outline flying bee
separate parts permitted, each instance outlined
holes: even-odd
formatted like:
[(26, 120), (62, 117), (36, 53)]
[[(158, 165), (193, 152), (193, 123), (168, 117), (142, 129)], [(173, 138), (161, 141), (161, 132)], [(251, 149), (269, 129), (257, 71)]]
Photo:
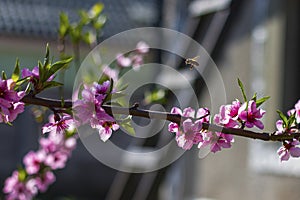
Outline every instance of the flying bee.
[(199, 63), (195, 60), (200, 56), (197, 56), (193, 58), (188, 58), (185, 60), (185, 64), (188, 65), (190, 65), (190, 68), (192, 71), (193, 67), (199, 66)]

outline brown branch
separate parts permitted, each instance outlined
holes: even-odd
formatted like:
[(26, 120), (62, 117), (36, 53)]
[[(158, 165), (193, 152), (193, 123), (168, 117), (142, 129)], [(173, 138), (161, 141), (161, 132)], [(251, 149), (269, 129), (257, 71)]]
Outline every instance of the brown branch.
[[(258, 132), (236, 128), (231, 128), (223, 127), (218, 125), (207, 123), (203, 123), (202, 129), (217, 132), (221, 132), (226, 134), (230, 134), (243, 137), (262, 140), (267, 141), (277, 141), (290, 140), (294, 138), (300, 138), (300, 132), (289, 134), (291, 133), (287, 133), (279, 135), (275, 135), (274, 133)], [(173, 113), (155, 111), (140, 109), (137, 103), (129, 108), (112, 106), (110, 105), (104, 105), (102, 106), (105, 111), (106, 112), (111, 115), (118, 114), (130, 115), (135, 116), (152, 119), (152, 118), (156, 119), (167, 120), (179, 124), (187, 118), (183, 117), (178, 114), (171, 114)], [(65, 100), (63, 105), (60, 100), (56, 100), (44, 98), (37, 97), (31, 94), (27, 94), (21, 101), (28, 104), (37, 105), (52, 108), (57, 108), (66, 109), (72, 107), (72, 101), (68, 100)]]

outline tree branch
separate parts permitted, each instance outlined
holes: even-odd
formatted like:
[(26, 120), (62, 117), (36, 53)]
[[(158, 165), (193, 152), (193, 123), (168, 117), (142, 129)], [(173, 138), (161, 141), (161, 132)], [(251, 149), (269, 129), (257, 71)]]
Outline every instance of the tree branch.
[[(225, 134), (229, 134), (249, 138), (262, 140), (267, 141), (277, 141), (290, 140), (294, 138), (300, 138), (300, 132), (292, 133), (286, 133), (279, 135), (275, 135), (274, 133), (258, 132), (251, 131), (238, 128), (231, 128), (223, 127), (218, 125), (207, 123), (202, 123), (202, 129), (217, 132), (221, 132)], [(103, 105), (102, 107), (105, 111), (107, 113), (111, 115), (116, 114), (120, 114), (136, 116), (146, 118), (153, 119), (151, 118), (165, 120), (179, 124), (187, 118), (182, 116), (178, 114), (171, 114), (173, 113), (155, 111), (140, 109), (137, 103), (131, 107), (127, 108), (123, 107), (119, 107), (107, 105)], [(37, 97), (31, 94), (27, 94), (21, 101), (27, 104), (37, 105), (52, 108), (59, 108), (63, 109), (72, 108), (72, 100), (65, 100), (63, 104), (62, 101), (58, 100)]]

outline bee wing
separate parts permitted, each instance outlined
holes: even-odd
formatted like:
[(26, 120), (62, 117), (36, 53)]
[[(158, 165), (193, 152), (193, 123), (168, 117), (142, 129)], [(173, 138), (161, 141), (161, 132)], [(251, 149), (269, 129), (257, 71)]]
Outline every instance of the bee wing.
[(191, 59), (193, 60), (197, 61), (195, 60), (201, 56), (199, 55)]

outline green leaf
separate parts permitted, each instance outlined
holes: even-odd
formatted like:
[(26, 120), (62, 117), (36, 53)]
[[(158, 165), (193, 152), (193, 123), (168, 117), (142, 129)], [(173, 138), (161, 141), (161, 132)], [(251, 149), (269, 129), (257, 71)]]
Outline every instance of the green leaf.
[(45, 78), (46, 80), (44, 81), (48, 80), (50, 77), (51, 76), (61, 69), (64, 68), (66, 68), (71, 61), (72, 61), (72, 57), (69, 58), (64, 60), (58, 61), (50, 65), (49, 66), (47, 70), (47, 75), (46, 73)]
[(90, 23), (90, 19), (88, 13), (84, 10), (80, 10), (79, 13), (80, 18), (80, 22), (82, 25), (86, 25)]
[(256, 91), (251, 99), (251, 101), (252, 99), (255, 103), (257, 99), (257, 94)]
[(122, 123), (119, 125), (125, 129), (128, 134), (129, 132), (129, 134), (134, 136), (135, 135), (135, 131), (131, 124), (131, 122), (127, 122), (129, 123)]
[(89, 11), (89, 16), (92, 18), (98, 17), (100, 15), (104, 8), (104, 4), (100, 3), (96, 3)]
[(90, 31), (88, 32), (87, 32), (83, 35), (82, 36), (83, 41), (88, 44), (90, 45), (91, 44), (95, 42), (96, 40), (96, 35)]
[(111, 79), (110, 78), (110, 77), (103, 73), (99, 79), (98, 82), (98, 84), (102, 84), (104, 82)]
[(114, 83), (113, 79), (110, 79), (110, 87), (108, 91), (107, 90), (107, 94), (111, 94), (111, 93), (113, 89)]
[(248, 101), (246, 95), (242, 81), (238, 78), (238, 84), (240, 88), (245, 102), (247, 102)]
[(133, 116), (129, 115), (123, 119), (122, 120), (121, 124), (122, 123), (127, 124), (131, 122), (132, 121), (132, 117)]
[(43, 89), (45, 89), (55, 87), (61, 86), (64, 84), (54, 81), (46, 81), (48, 82), (44, 82), (43, 85)]
[(18, 169), (18, 179), (20, 182), (24, 182), (27, 176), (26, 170), (22, 168)]
[(43, 66), (46, 67), (49, 63), (49, 56), (50, 52), (49, 49), (49, 45), (47, 42), (46, 47), (46, 54), (45, 54)]
[(94, 20), (92, 24), (95, 29), (98, 30), (102, 28), (103, 28), (103, 27), (105, 24), (107, 20), (107, 17), (104, 15), (100, 15), (95, 21)]
[(29, 81), (30, 79), (30, 77), (24, 77), (26, 78), (19, 79), (16, 83), (17, 86), (19, 86)]
[(70, 25), (69, 22), (68, 16), (63, 12), (61, 12), (60, 15), (60, 23), (58, 32), (59, 32), (60, 37), (65, 37), (67, 34), (69, 30)]
[(119, 88), (119, 92), (126, 90), (128, 88), (129, 84), (128, 83), (123, 85)]
[(296, 123), (296, 112), (295, 112), (290, 116), (289, 117), (289, 118), (287, 122), (287, 128), (290, 128), (294, 123), (295, 121)]
[(2, 78), (3, 80), (7, 80), (7, 77), (5, 72), (3, 70), (2, 73)]
[(25, 92), (27, 95), (29, 93), (31, 89), (31, 85), (30, 82), (29, 82), (26, 87)]
[(288, 127), (288, 120), (286, 116), (279, 110), (277, 110), (277, 112), (279, 115), (279, 116), (282, 120), (284, 124), (284, 127)]
[(16, 82), (19, 80), (20, 72), (19, 59), (17, 59), (16, 62), (14, 70), (11, 78), (12, 78), (13, 81)]
[(266, 96), (260, 99), (256, 100), (256, 106), (259, 107), (260, 106), (266, 101), (270, 98), (270, 96)]
[(39, 60), (38, 62), (39, 72), (40, 82), (44, 82), (48, 79), (45, 79), (45, 70), (43, 65)]

